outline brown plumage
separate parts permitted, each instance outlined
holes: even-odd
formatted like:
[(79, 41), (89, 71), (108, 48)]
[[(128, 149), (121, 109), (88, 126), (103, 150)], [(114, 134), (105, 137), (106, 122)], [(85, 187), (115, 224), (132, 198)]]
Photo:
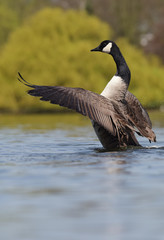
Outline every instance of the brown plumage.
[[(149, 133), (151, 132), (150, 137), (146, 131), (137, 131), (141, 129), (139, 126), (140, 121), (140, 115), (135, 121), (133, 118), (135, 114), (134, 112), (133, 114), (134, 106), (129, 104), (127, 109), (128, 117), (122, 110), (126, 107), (129, 100), (132, 97), (130, 93), (128, 95), (125, 103), (121, 102), (119, 103), (115, 101), (110, 100), (100, 95), (90, 91), (80, 88), (73, 88), (58, 86), (43, 86), (33, 85), (25, 81), (21, 75), (19, 74), (20, 77), (19, 80), (20, 81), (32, 89), (28, 91), (28, 94), (38, 97), (43, 101), (49, 101), (53, 104), (57, 104), (61, 106), (66, 107), (80, 113), (85, 116), (87, 116), (95, 123), (106, 131), (108, 136), (112, 136), (112, 140), (111, 144), (112, 148), (117, 147), (129, 145), (139, 145), (133, 133), (136, 132), (141, 135), (146, 137), (150, 140), (154, 142), (155, 136), (149, 125)], [(139, 104), (136, 100), (136, 105), (139, 109)], [(103, 147), (108, 148), (106, 145), (104, 142)], [(131, 140), (131, 144), (127, 143)], [(140, 111), (141, 115), (141, 108)]]
[(114, 42), (107, 40), (101, 43), (97, 48), (90, 50), (95, 51), (104, 52), (112, 55), (117, 67), (117, 71), (113, 78), (109, 82), (103, 91), (100, 95), (81, 88), (74, 88), (59, 86), (40, 86), (31, 84), (24, 80), (19, 72), (19, 81), (32, 89), (27, 92), (31, 95), (38, 97), (43, 101), (48, 101), (53, 104), (57, 104), (64, 107), (74, 110), (90, 118), (95, 131), (104, 148), (110, 150), (115, 148), (126, 147), (131, 145), (134, 146), (141, 146), (140, 145), (135, 136), (135, 132), (138, 134), (147, 138), (151, 141), (156, 141), (156, 137), (152, 129), (152, 125), (148, 114), (136, 97), (127, 90), (130, 82), (130, 71), (127, 64), (118, 47)]

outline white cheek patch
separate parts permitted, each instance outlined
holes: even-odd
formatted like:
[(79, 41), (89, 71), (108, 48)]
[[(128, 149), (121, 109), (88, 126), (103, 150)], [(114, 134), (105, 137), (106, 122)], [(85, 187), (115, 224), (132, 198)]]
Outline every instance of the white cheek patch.
[(110, 53), (112, 47), (112, 43), (111, 42), (107, 44), (102, 50), (102, 52), (109, 53)]

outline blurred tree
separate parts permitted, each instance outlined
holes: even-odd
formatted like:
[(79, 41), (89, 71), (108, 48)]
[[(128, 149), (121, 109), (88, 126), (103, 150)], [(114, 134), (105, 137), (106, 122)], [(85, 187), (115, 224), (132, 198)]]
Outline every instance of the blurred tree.
[[(164, 30), (163, 32), (164, 27), (164, 0), (155, 0), (157, 1), (151, 0), (116, 0), (118, 1), (112, 0), (90, 0), (92, 5), (94, 14), (95, 14), (110, 24), (114, 30), (114, 38), (122, 37), (126, 37), (130, 42), (141, 47), (141, 43), (146, 40), (144, 47), (146, 47), (147, 52), (151, 53), (156, 54), (161, 57), (164, 62)], [(154, 35), (153, 40), (149, 42), (149, 39)], [(147, 47), (147, 43), (149, 43)]]
[(162, 59), (162, 60), (164, 64), (164, 30), (163, 32), (164, 28), (164, 19), (160, 19), (162, 20), (156, 24), (153, 34), (152, 40), (148, 41), (148, 43), (145, 48), (146, 52), (151, 53), (153, 53), (157, 55)]
[[(104, 39), (113, 39), (112, 31), (108, 24), (101, 21), (93, 15), (89, 15), (82, 11), (55, 9), (49, 8), (40, 11), (32, 17), (27, 19), (17, 30), (12, 33), (6, 45), (1, 49), (0, 68), (0, 74), (1, 86), (3, 90), (0, 96), (0, 110), (6, 109), (10, 111), (26, 111), (40, 108), (43, 109), (54, 109), (53, 105), (40, 103), (35, 99), (24, 94), (23, 87), (15, 80), (18, 70), (24, 75), (26, 79), (33, 83), (40, 84), (63, 85), (75, 87), (79, 86), (96, 92), (100, 93), (106, 84), (108, 80), (112, 77), (115, 72), (115, 65), (112, 58), (105, 54), (94, 54), (88, 53), (90, 49), (96, 46)], [(140, 49), (133, 46), (125, 39), (120, 39), (118, 43), (132, 71), (132, 81), (130, 87), (132, 91), (142, 102), (145, 106), (152, 107), (158, 106), (163, 103), (164, 82), (156, 79), (163, 79), (164, 71), (157, 58), (150, 56), (148, 60)], [(144, 93), (146, 88), (147, 94)]]
[(91, 0), (92, 5), (94, 13), (98, 16), (103, 20), (107, 22), (113, 27), (114, 31), (115, 37), (127, 37), (131, 43), (140, 44), (140, 39), (142, 34), (149, 33), (153, 31), (153, 27), (159, 20), (163, 15), (162, 9), (164, 9), (164, 0), (132, 0), (134, 1), (128, 0), (100, 0), (102, 1), (96, 0)]
[(127, 37), (130, 42), (135, 44), (140, 45), (141, 36), (144, 34), (151, 33), (153, 32), (154, 28), (159, 21), (159, 20), (163, 15), (162, 9), (164, 9), (164, 0), (132, 0), (134, 1), (128, 0), (81, 0), (77, 1), (77, 0), (21, 0), (12, 1), (14, 0), (0, 0), (5, 4), (17, 12), (21, 20), (29, 16), (39, 10), (45, 7), (54, 7), (59, 6), (65, 9), (72, 8), (83, 10), (87, 10), (89, 13), (94, 14), (110, 24), (114, 30), (115, 38), (120, 37)]
[(126, 0), (122, 1), (115, 1), (113, 5), (114, 6), (113, 8), (114, 12), (116, 15), (117, 16), (113, 18), (113, 24), (115, 27), (115, 33), (116, 37), (120, 36), (128, 38), (130, 42), (135, 43), (135, 44), (139, 42), (139, 25), (138, 27), (139, 19), (139, 13), (141, 10), (141, 5), (139, 0), (135, 1), (135, 0), (132, 1)]
[[(22, 109), (38, 107), (38, 102), (35, 100), (36, 106), (32, 98), (27, 97), (22, 90), (23, 85), (21, 87), (16, 80), (17, 72), (20, 71), (29, 81), (44, 84), (65, 85), (74, 87), (80, 86), (95, 91), (101, 91), (106, 83), (105, 73), (104, 69), (111, 65), (111, 69), (115, 68), (112, 60), (103, 62), (104, 56), (90, 53), (90, 49), (97, 46), (102, 40), (102, 39), (111, 38), (112, 32), (108, 25), (102, 22), (97, 18), (93, 16), (92, 17), (81, 11), (66, 11), (59, 9), (44, 9), (28, 20), (16, 31), (12, 35), (10, 40), (1, 53), (0, 66), (1, 77), (4, 87), (3, 93), (0, 97), (0, 108), (8, 105), (9, 109), (11, 104), (11, 109), (16, 110), (22, 108)], [(44, 108), (44, 104), (41, 104), (41, 108)], [(115, 73), (111, 71), (110, 76)], [(47, 108), (52, 107), (49, 104)], [(8, 100), (6, 104), (6, 96)]]
[(13, 10), (16, 12), (20, 20), (22, 20), (28, 17), (32, 14), (33, 14), (41, 9), (45, 7), (52, 6), (54, 5), (54, 1), (52, 0), (19, 0), (14, 0), (16, 1), (10, 0), (1, 0), (2, 4)]
[(122, 39), (122, 38), (117, 40), (117, 42), (121, 48), (122, 52), (126, 58), (131, 71), (131, 75), (130, 90), (135, 96), (137, 96), (144, 106), (152, 108), (157, 107), (163, 104), (164, 104), (164, 99), (163, 95), (164, 91), (164, 81), (161, 81), (162, 77), (163, 79), (164, 70), (163, 66), (162, 66), (160, 61), (157, 57), (153, 55), (149, 55), (148, 57), (145, 56), (143, 51), (137, 47), (133, 45), (129, 44), (129, 43), (126, 39)]
[(3, 43), (7, 41), (8, 37), (13, 30), (15, 30), (18, 25), (18, 20), (17, 16), (14, 11), (13, 11), (7, 7), (3, 5), (0, 5), (0, 47), (2, 47)]
[(86, 10), (88, 14), (93, 14), (94, 13), (93, 6), (90, 0), (88, 0), (86, 1), (85, 10)]

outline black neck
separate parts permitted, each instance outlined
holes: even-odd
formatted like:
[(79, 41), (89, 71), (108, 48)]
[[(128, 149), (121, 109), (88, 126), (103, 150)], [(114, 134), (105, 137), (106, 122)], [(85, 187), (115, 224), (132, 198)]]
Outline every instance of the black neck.
[(129, 68), (127, 64), (118, 47), (116, 46), (115, 46), (111, 54), (113, 57), (116, 64), (117, 68), (116, 76), (120, 76), (125, 82), (128, 86), (130, 82), (130, 78), (131, 76)]

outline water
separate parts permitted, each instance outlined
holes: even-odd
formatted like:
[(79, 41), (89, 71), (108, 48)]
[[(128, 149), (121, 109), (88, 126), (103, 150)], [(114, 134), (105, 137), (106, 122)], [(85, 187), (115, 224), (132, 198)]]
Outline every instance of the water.
[(15, 116), (1, 116), (0, 125), (0, 204), (0, 239), (5, 240), (43, 240), (47, 239), (64, 240), (132, 240), (142, 239), (147, 240), (162, 240), (164, 235), (164, 113), (155, 113), (151, 115), (158, 142), (150, 144), (145, 138), (138, 138), (144, 147), (140, 149), (131, 149), (124, 151), (104, 152), (100, 151), (101, 146), (93, 131), (89, 121), (79, 115), (47, 115)]

